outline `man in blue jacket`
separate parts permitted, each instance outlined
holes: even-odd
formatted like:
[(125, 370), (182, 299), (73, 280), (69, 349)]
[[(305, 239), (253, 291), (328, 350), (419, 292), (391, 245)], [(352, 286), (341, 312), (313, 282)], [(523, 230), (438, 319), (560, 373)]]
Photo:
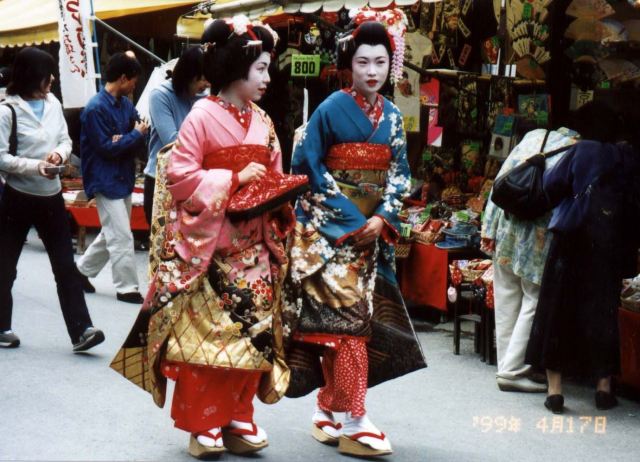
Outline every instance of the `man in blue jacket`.
[(89, 101), (81, 116), (81, 161), (84, 189), (89, 198), (95, 198), (102, 229), (99, 234), (77, 264), (85, 292), (96, 292), (88, 278), (94, 278), (111, 260), (113, 281), (116, 288), (118, 300), (130, 303), (142, 303), (143, 299), (139, 292), (137, 272), (134, 257), (134, 241), (130, 226), (131, 200), (135, 179), (135, 151), (143, 145), (148, 126), (139, 116), (128, 96), (134, 89), (141, 71), (140, 63), (129, 53), (116, 53), (109, 61), (105, 69), (107, 82), (104, 88)]

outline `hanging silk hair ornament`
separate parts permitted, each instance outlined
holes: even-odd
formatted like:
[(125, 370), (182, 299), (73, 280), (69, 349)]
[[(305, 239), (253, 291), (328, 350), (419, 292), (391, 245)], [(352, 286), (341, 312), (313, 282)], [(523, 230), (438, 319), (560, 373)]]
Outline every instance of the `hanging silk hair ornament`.
[(246, 34), (251, 38), (243, 47), (248, 54), (250, 49), (256, 49), (260, 50), (262, 47), (262, 42), (258, 37), (253, 30), (254, 27), (260, 27), (266, 30), (272, 36), (274, 43), (274, 50), (279, 38), (278, 34), (267, 24), (257, 21), (251, 21), (245, 14), (239, 14), (224, 20), (231, 31), (230, 37), (235, 34), (235, 35), (240, 36)]
[[(393, 56), (391, 57), (390, 76), (391, 83), (394, 85), (402, 79), (405, 50), (405, 36), (408, 22), (405, 13), (401, 10), (396, 8), (378, 11), (368, 8), (352, 9), (349, 13), (352, 23), (358, 26), (365, 22), (374, 21), (382, 24), (385, 28), (389, 37)], [(358, 31), (357, 26), (355, 30), (346, 36), (338, 40), (339, 44), (344, 40), (352, 40)]]

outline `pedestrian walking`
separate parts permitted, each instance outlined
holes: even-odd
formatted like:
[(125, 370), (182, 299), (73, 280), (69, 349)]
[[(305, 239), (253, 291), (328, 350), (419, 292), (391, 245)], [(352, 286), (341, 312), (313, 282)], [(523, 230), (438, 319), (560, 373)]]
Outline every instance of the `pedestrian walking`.
[(141, 120), (128, 96), (133, 92), (142, 69), (136, 58), (126, 53), (116, 53), (109, 61), (105, 70), (107, 83), (103, 89), (89, 101), (81, 116), (81, 165), (84, 187), (87, 197), (95, 199), (102, 230), (77, 263), (77, 269), (81, 276), (84, 290), (91, 293), (96, 291), (88, 279), (95, 277), (110, 261), (117, 299), (124, 302), (139, 304), (144, 300), (139, 292), (139, 285), (134, 256), (134, 239), (130, 228), (131, 198), (135, 181), (135, 152), (143, 145), (148, 128), (147, 122)]
[[(551, 216), (550, 212), (534, 220), (524, 220), (508, 214), (489, 199), (483, 218), (481, 246), (484, 251), (493, 255), (496, 340), (498, 368), (496, 378), (499, 389), (503, 391), (544, 392), (547, 386), (530, 380), (531, 366), (525, 363), (525, 354), (538, 301), (541, 279), (549, 248), (550, 234), (547, 229)], [(554, 131), (539, 129), (528, 132), (508, 156), (497, 176), (506, 174), (529, 158), (541, 152), (548, 152), (575, 142), (576, 132), (564, 128)], [(547, 158), (545, 167), (549, 168), (556, 164), (563, 153)]]
[[(291, 396), (300, 396), (320, 387), (311, 422), (312, 436), (322, 443), (336, 445), (341, 453), (358, 456), (381, 456), (393, 452), (389, 438), (370, 420), (365, 404), (368, 388), (426, 366), (420, 346), (414, 332), (396, 281), (394, 247), (400, 236), (398, 214), (411, 185), (402, 115), (397, 107), (379, 93), (391, 74), (397, 79), (404, 58), (402, 54), (406, 19), (399, 9), (378, 13), (368, 10), (357, 11), (349, 31), (338, 44), (338, 66), (352, 71), (353, 87), (333, 93), (314, 111), (293, 154), (292, 172), (309, 176), (312, 190), (297, 202), (296, 227), (290, 248), (291, 267), (285, 312), (292, 336), (286, 336), (292, 347), (288, 351), (292, 373)], [(339, 423), (336, 413), (345, 413), (345, 420)]]
[(175, 141), (182, 123), (196, 101), (203, 96), (203, 92), (211, 85), (204, 77), (203, 64), (203, 52), (201, 46), (195, 46), (187, 49), (178, 60), (168, 80), (152, 91), (149, 98), (150, 130), (149, 157), (144, 171), (145, 175), (144, 192), (144, 211), (147, 222), (152, 225), (152, 212), (157, 160), (157, 154), (163, 147)]
[[(200, 458), (222, 452), (253, 453), (268, 446), (267, 432), (254, 422), (254, 396), (272, 404), (284, 395), (288, 382), (282, 342), (280, 289), (288, 266), (284, 244), (293, 222), (293, 211), (287, 203), (284, 208), (267, 198), (289, 185), (282, 173), (282, 155), (271, 118), (253, 102), (262, 98), (270, 81), (269, 70), (277, 36), (272, 30), (243, 16), (228, 20), (216, 19), (205, 31), (204, 73), (215, 93), (195, 103), (182, 125), (172, 150), (159, 155), (155, 200), (160, 214), (153, 221), (159, 233), (151, 244), (153, 274), (146, 300), (127, 340), (112, 362), (114, 369), (152, 394), (157, 405), (164, 406), (167, 377), (176, 381), (171, 414), (176, 427), (190, 433), (189, 453)], [(243, 204), (254, 210), (252, 214), (230, 217), (231, 202), (246, 189), (256, 186), (256, 193)], [(261, 180), (267, 181), (272, 189), (260, 188)]]
[(12, 288), (17, 275), (17, 264), (30, 227), (35, 227), (47, 251), (56, 283), (59, 302), (73, 347), (74, 352), (86, 351), (104, 340), (104, 333), (93, 326), (83, 293), (81, 280), (75, 269), (69, 221), (62, 195), (58, 169), (69, 157), (72, 147), (60, 102), (50, 93), (56, 67), (54, 59), (44, 51), (29, 47), (20, 51), (15, 59), (5, 101), (0, 107), (0, 171), (7, 173), (7, 183), (0, 202), (0, 346), (17, 347), (20, 343), (18, 336), (11, 330), (13, 305)]
[(620, 343), (618, 327), (618, 311), (623, 278), (637, 275), (637, 252), (640, 245), (640, 216), (638, 190), (640, 182), (640, 161), (637, 148), (628, 143), (615, 143), (623, 121), (611, 107), (602, 103), (590, 103), (577, 110), (575, 127), (583, 137), (555, 166), (544, 174), (543, 189), (555, 208), (549, 226), (553, 235), (543, 276), (538, 305), (526, 354), (526, 362), (547, 369), (548, 395), (544, 406), (555, 413), (563, 413), (562, 376), (568, 374), (590, 377), (596, 381), (595, 406), (602, 411), (618, 405), (611, 389), (611, 377), (620, 373)]

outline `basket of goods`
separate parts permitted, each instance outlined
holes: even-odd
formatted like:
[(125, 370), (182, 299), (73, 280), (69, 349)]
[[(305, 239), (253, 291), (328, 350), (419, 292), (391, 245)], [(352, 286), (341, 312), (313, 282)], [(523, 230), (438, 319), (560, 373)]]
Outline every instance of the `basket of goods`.
[(451, 274), (458, 273), (461, 277), (461, 282), (473, 283), (480, 279), (484, 274), (492, 265), (492, 260), (487, 260), (475, 259), (473, 260), (455, 260), (449, 267)]
[(411, 226), (406, 223), (401, 223), (401, 236), (398, 242), (395, 247), (395, 255), (396, 259), (407, 259), (410, 253), (413, 241), (413, 237), (411, 234)]
[(474, 194), (465, 194), (456, 186), (449, 186), (442, 191), (441, 200), (449, 206), (455, 208), (464, 208), (466, 203)]
[(424, 223), (414, 228), (411, 232), (414, 240), (419, 243), (428, 245), (437, 243), (444, 239), (443, 231), (445, 227), (445, 221), (436, 219), (430, 218)]

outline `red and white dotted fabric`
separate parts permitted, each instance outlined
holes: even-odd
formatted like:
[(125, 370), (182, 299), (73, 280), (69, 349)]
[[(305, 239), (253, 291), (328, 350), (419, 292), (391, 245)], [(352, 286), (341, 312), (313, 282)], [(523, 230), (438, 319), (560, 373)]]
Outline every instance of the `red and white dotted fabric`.
[(215, 102), (225, 109), (229, 114), (233, 116), (236, 121), (242, 126), (245, 131), (248, 131), (251, 123), (252, 116), (252, 112), (250, 103), (248, 103), (241, 109), (230, 103), (223, 100), (216, 95), (212, 95), (208, 98)]
[(337, 348), (326, 348), (323, 355), (322, 364), (325, 386), (320, 389), (318, 396), (318, 405), (322, 410), (336, 412), (349, 412), (355, 417), (366, 415), (365, 403), (368, 381), (368, 359), (366, 341), (362, 339), (349, 338), (341, 340)]

